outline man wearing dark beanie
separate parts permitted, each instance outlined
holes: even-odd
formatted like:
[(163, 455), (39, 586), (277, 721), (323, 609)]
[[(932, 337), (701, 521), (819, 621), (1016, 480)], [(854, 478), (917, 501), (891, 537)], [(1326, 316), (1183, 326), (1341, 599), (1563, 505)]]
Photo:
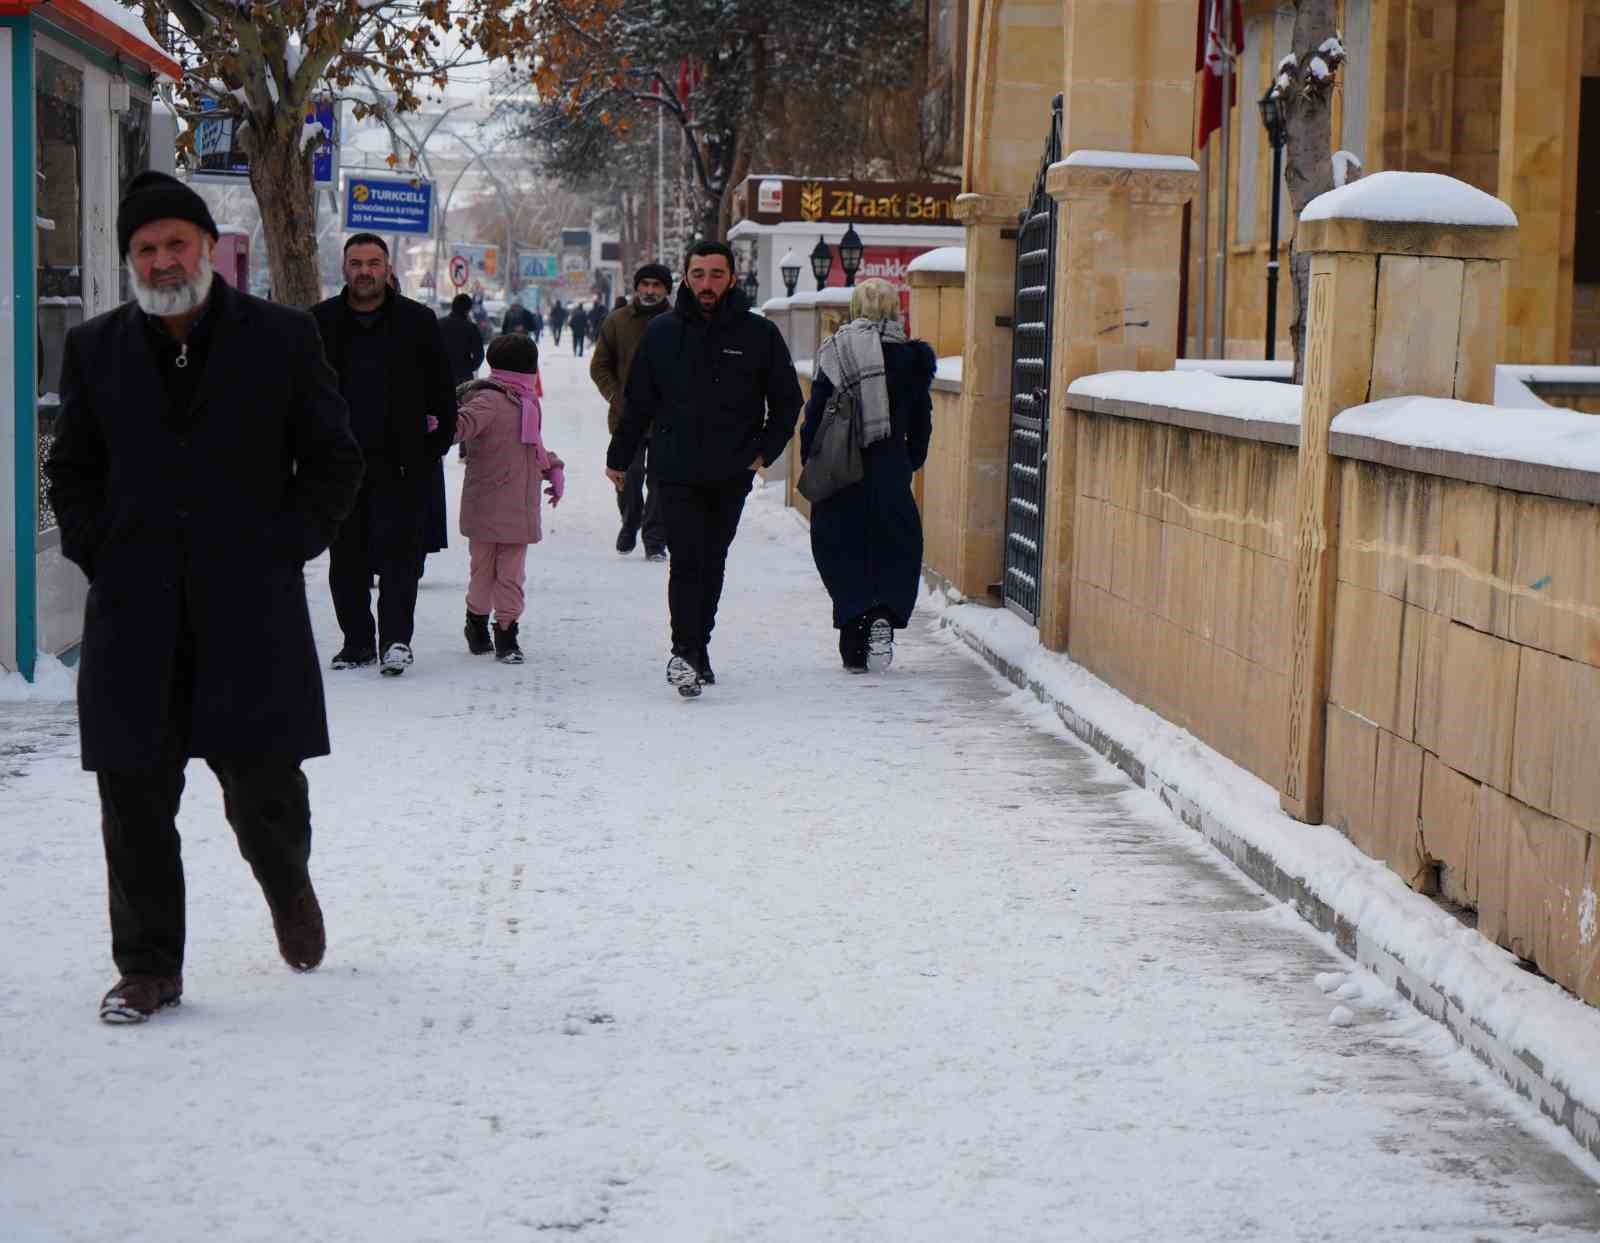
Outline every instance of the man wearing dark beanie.
[(311, 316), (236, 292), (210, 269), (218, 231), (202, 198), (174, 178), (149, 171), (134, 178), (117, 214), (117, 234), (136, 300), (70, 330), (65, 342), (56, 435), (45, 467), (64, 552), (89, 578), (77, 691), (83, 766), (97, 775), (109, 885), (112, 955), (122, 977), (101, 1001), (100, 1018), (109, 1023), (139, 1023), (180, 1000), (185, 946), (185, 889), (176, 819), (188, 759), (203, 757), (223, 787), (224, 813), (269, 905), (281, 955), (296, 971), (315, 969), (326, 950), (323, 917), (308, 871), (312, 824), (303, 761), (330, 751), (320, 672), (305, 596), (303, 564), (326, 548), (356, 497), (364, 466)]
[[(605, 316), (596, 339), (589, 370), (593, 381), (608, 402), (608, 430), (614, 435), (620, 422), (627, 379), (636, 351), (650, 322), (668, 309), (667, 298), (671, 288), (671, 272), (660, 263), (646, 263), (637, 270), (634, 280), (635, 299)], [(617, 496), (622, 525), (615, 544), (617, 552), (626, 556), (634, 550), (642, 526), (646, 559), (659, 562), (667, 559), (666, 528), (655, 489), (651, 487), (648, 500), (645, 493), (649, 441), (647, 436), (639, 445)]]

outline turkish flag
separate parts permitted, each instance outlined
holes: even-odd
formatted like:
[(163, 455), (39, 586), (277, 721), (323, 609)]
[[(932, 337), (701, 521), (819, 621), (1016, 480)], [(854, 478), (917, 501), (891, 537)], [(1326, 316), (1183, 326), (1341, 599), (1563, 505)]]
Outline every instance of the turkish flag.
[[(1198, 0), (1195, 72), (1204, 72), (1197, 148), (1204, 149), (1210, 136), (1222, 123), (1222, 80), (1228, 58), (1223, 32), (1223, 5), (1230, 0)], [(1240, 0), (1232, 0), (1227, 43), (1236, 56), (1244, 52), (1244, 29)], [(1230, 106), (1237, 104), (1237, 72), (1231, 76)]]

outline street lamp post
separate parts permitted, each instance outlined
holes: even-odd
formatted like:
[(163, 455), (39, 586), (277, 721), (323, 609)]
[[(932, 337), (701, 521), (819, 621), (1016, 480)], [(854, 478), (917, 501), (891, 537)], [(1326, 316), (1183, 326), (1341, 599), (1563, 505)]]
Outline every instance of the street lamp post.
[(786, 289), (786, 297), (793, 298), (798, 281), (802, 264), (800, 258), (791, 247), (779, 261), (779, 270)]
[(846, 277), (846, 287), (853, 287), (856, 274), (861, 265), (864, 249), (862, 241), (850, 223), (839, 244), (841, 265)]
[(819, 241), (810, 253), (809, 262), (819, 291), (824, 288), (831, 272), (833, 264), (832, 251), (820, 235)]
[(1258, 103), (1273, 154), (1273, 163), (1267, 286), (1265, 360), (1275, 359), (1279, 273), (1280, 225), (1283, 151), (1287, 141), (1287, 125), (1282, 98), (1273, 86)]

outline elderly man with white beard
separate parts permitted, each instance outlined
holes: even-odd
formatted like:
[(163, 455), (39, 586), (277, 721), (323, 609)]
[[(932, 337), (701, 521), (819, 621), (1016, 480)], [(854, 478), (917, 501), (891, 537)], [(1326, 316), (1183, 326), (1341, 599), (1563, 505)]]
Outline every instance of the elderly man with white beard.
[(311, 315), (236, 292), (211, 271), (217, 229), (203, 200), (175, 178), (149, 171), (133, 179), (118, 211), (118, 237), (136, 299), (71, 330), (64, 350), (57, 435), (45, 468), (64, 552), (89, 578), (78, 692), (83, 767), (97, 775), (106, 856), (113, 958), (121, 977), (101, 1001), (100, 1017), (108, 1023), (139, 1023), (180, 1000), (185, 941), (185, 889), (176, 819), (188, 759), (203, 757), (222, 785), (225, 814), (267, 900), (281, 957), (296, 971), (315, 969), (326, 951), (323, 915), (309, 875), (311, 828), (308, 787), (300, 763), (330, 750), (320, 671), (307, 606), (302, 565), (328, 546), (360, 489), (364, 464)]

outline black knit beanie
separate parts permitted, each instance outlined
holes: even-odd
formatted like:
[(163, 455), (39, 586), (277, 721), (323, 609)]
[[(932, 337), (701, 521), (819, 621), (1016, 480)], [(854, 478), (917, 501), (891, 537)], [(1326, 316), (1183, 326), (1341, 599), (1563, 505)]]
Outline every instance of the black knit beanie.
[(179, 219), (191, 222), (215, 239), (220, 235), (205, 200), (187, 185), (172, 176), (156, 171), (144, 171), (131, 181), (118, 209), (117, 228), (120, 257), (126, 258), (133, 233), (145, 224), (162, 219)]
[(497, 335), (489, 344), (486, 355), (490, 368), (533, 375), (538, 370), (538, 349), (531, 337), (520, 333)]
[(643, 264), (635, 273), (632, 286), (636, 289), (641, 282), (647, 279), (659, 280), (670, 292), (672, 285), (671, 273), (664, 265), (652, 262)]

